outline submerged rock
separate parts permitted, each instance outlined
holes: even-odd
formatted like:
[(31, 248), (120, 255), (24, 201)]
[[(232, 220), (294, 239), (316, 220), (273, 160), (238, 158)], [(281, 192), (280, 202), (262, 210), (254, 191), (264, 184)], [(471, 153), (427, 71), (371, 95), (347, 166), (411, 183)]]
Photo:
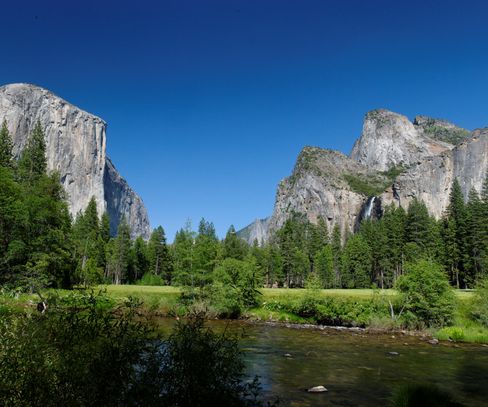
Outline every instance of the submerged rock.
[(321, 393), (329, 391), (323, 386), (321, 385), (319, 386), (312, 387), (307, 390), (310, 393)]

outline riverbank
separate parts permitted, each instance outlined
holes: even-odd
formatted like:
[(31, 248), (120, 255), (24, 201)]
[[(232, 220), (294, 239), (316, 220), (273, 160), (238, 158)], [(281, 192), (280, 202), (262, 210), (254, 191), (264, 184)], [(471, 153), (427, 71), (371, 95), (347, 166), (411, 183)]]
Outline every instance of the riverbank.
[[(245, 310), (240, 318), (255, 322), (269, 322), (283, 324), (294, 324), (309, 327), (329, 326), (351, 328), (367, 328), (364, 332), (388, 332), (392, 333), (406, 331), (397, 321), (392, 319), (390, 314), (389, 303), (395, 301), (397, 294), (395, 290), (351, 289), (310, 290), (300, 289), (265, 289), (260, 289), (262, 296), (259, 307)], [(161, 316), (183, 316), (187, 310), (179, 301), (181, 291), (178, 287), (163, 286), (117, 285), (98, 286), (97, 289), (104, 290), (115, 303), (120, 303), (130, 297), (135, 298), (143, 302), (146, 309)], [(457, 306), (453, 325), (440, 329), (428, 329), (412, 332), (416, 335), (429, 335), (441, 341), (449, 341), (488, 344), (488, 329), (470, 319), (470, 309), (473, 292), (463, 290), (456, 290)], [(20, 295), (16, 297), (3, 295), (0, 298), (0, 306), (20, 309), (29, 304), (33, 304), (39, 300), (37, 296)], [(59, 295), (70, 295), (68, 291), (56, 290)], [(321, 302), (317, 307), (317, 300)]]

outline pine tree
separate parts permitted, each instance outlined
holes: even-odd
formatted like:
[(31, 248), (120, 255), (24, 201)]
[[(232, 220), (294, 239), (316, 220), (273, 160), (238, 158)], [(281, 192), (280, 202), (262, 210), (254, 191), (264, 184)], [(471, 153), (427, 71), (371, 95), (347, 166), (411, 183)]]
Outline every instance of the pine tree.
[(468, 202), (466, 206), (466, 229), (469, 230), (469, 234), (466, 234), (465, 247), (465, 257), (464, 262), (466, 270), (466, 281), (470, 286), (474, 286), (476, 281), (485, 273), (483, 259), (486, 249), (485, 244), (483, 210), (483, 204), (477, 192), (473, 189), (471, 189), (468, 196)]
[(232, 224), (227, 232), (227, 233), (223, 242), (223, 258), (233, 258), (239, 260), (243, 260), (246, 256), (248, 251), (248, 247), (245, 241), (238, 237), (236, 233), (235, 229)]
[(458, 288), (462, 285), (464, 285), (465, 275), (466, 273), (464, 261), (467, 257), (466, 250), (467, 229), (466, 228), (466, 207), (459, 182), (456, 178), (452, 185), (449, 200), (449, 204), (446, 211), (447, 219), (453, 222), (452, 227), (454, 231), (455, 239), (455, 243), (458, 247), (455, 251), (459, 253), (459, 262), (454, 269), (455, 275), (455, 283)]
[(342, 284), (344, 288), (368, 288), (371, 283), (370, 273), (372, 262), (372, 254), (369, 246), (360, 234), (355, 234), (346, 243), (341, 256), (342, 278), (343, 279)]
[(13, 143), (9, 132), (7, 126), (7, 122), (4, 120), (0, 129), (0, 167), (13, 168)]
[(176, 234), (174, 241), (171, 247), (171, 251), (174, 264), (174, 284), (179, 285), (194, 286), (196, 282), (195, 280), (194, 267), (194, 253), (195, 233), (191, 230), (191, 226), (188, 221), (184, 228), (180, 229)]
[(341, 272), (341, 267), (340, 263), (341, 261), (342, 245), (342, 241), (341, 232), (338, 224), (335, 224), (333, 228), (331, 239), (331, 247), (333, 255), (333, 259), (335, 278), (336, 284), (340, 286), (342, 285)]
[(27, 229), (28, 216), (21, 187), (15, 180), (12, 171), (6, 167), (0, 167), (0, 268), (0, 284), (12, 280), (19, 267), (26, 262), (27, 251), (26, 247), (28, 238)]
[(100, 236), (102, 240), (106, 245), (110, 239), (110, 218), (108, 212), (105, 211), (102, 216), (100, 222), (100, 227), (99, 225), (100, 231)]
[(132, 281), (136, 281), (149, 271), (149, 265), (148, 246), (145, 240), (139, 235), (135, 240), (132, 249)]
[(44, 133), (40, 121), (37, 122), (27, 142), (27, 144), (22, 152), (18, 165), (18, 171), (20, 179), (24, 182), (29, 184), (39, 179), (39, 177), (45, 174), (47, 170), (46, 147)]
[(398, 278), (403, 272), (403, 268), (405, 253), (405, 243), (406, 238), (405, 234), (406, 224), (406, 211), (401, 207), (396, 208), (392, 205), (387, 207), (383, 216), (383, 221), (388, 243), (386, 248), (388, 265), (385, 272), (389, 287), (393, 286)]
[(127, 272), (129, 265), (131, 242), (130, 236), (131, 234), (130, 228), (124, 215), (118, 226), (117, 236), (109, 242), (108, 249), (108, 265), (107, 263), (109, 277), (111, 277), (113, 284), (120, 284), (127, 279)]
[(205, 221), (202, 217), (199, 225), (198, 234), (195, 240), (193, 253), (194, 273), (196, 278), (195, 282), (202, 287), (209, 283), (211, 280), (211, 275), (217, 263), (220, 247), (213, 223)]
[(316, 254), (328, 243), (329, 239), (327, 225), (322, 217), (320, 217), (317, 226), (309, 222), (307, 224), (306, 233), (305, 250), (308, 255), (311, 268), (310, 272), (314, 272), (314, 262)]
[(166, 241), (165, 233), (162, 226), (159, 226), (153, 230), (148, 243), (147, 249), (150, 271), (155, 275), (163, 276), (167, 284), (171, 284), (173, 268), (172, 261)]
[(372, 266), (371, 275), (374, 282), (384, 289), (386, 283), (385, 280), (385, 275), (389, 265), (389, 260), (387, 251), (388, 249), (388, 239), (383, 219), (375, 220), (368, 219), (362, 221), (359, 232), (371, 249), (372, 257)]
[(322, 283), (322, 288), (332, 288), (336, 287), (335, 277), (334, 270), (334, 262), (332, 250), (330, 245), (326, 244), (323, 248), (316, 253), (314, 261), (315, 268), (315, 272), (319, 278)]
[(430, 223), (430, 219), (429, 214), (424, 202), (423, 202), (415, 198), (409, 205), (407, 213), (405, 226), (406, 242), (416, 244), (424, 255), (427, 253), (427, 249), (429, 245)]

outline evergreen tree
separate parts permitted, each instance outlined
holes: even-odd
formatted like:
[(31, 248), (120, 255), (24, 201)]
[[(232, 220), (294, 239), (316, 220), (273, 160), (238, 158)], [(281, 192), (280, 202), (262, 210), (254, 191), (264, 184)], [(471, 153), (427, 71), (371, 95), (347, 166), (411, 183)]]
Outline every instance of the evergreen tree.
[[(406, 242), (408, 243), (415, 244), (419, 251), (416, 255), (418, 254), (422, 257), (428, 257), (431, 253), (431, 247), (432, 229), (433, 225), (426, 206), (424, 202), (414, 198), (408, 208), (405, 225)], [(408, 259), (414, 261), (419, 259)], [(411, 244), (410, 247), (414, 247)]]
[(396, 208), (392, 205), (385, 209), (383, 219), (384, 229), (386, 233), (388, 242), (386, 248), (386, 263), (384, 272), (387, 283), (387, 285), (391, 287), (403, 272), (403, 268), (405, 251), (405, 244), (406, 214), (405, 210), (401, 207)]
[(173, 245), (171, 247), (172, 257), (174, 260), (174, 284), (179, 285), (185, 285), (193, 287), (196, 282), (194, 272), (194, 254), (193, 252), (195, 240), (195, 233), (191, 230), (191, 226), (188, 221), (184, 228), (180, 229), (176, 234)]
[(196, 238), (193, 253), (193, 260), (196, 279), (196, 283), (201, 286), (208, 284), (211, 280), (211, 274), (216, 266), (219, 254), (219, 242), (215, 232), (214, 224), (206, 221), (202, 218), (199, 225), (198, 234)]
[(383, 219), (375, 220), (368, 219), (362, 221), (359, 232), (371, 249), (372, 257), (372, 269), (370, 273), (372, 277), (372, 281), (379, 285), (381, 288), (385, 288), (385, 284), (388, 284), (388, 276), (385, 277), (386, 271), (390, 265), (387, 251), (388, 243), (388, 238)]
[(107, 211), (105, 211), (102, 216), (100, 222), (100, 236), (102, 240), (106, 245), (110, 239), (110, 218)]
[(130, 236), (131, 232), (125, 216), (123, 216), (119, 224), (116, 238), (110, 241), (107, 247), (107, 259), (108, 277), (111, 278), (112, 282), (117, 285), (126, 280), (130, 257), (131, 241)]
[(105, 243), (101, 237), (100, 230), (100, 225), (95, 197), (91, 197), (87, 207), (83, 213), (79, 213), (72, 228), (72, 235), (75, 251), (75, 258), (77, 262), (77, 269), (80, 281), (84, 284), (94, 284), (102, 282), (103, 275), (103, 271), (106, 265), (105, 256)]
[(4, 120), (0, 129), (0, 167), (13, 168), (13, 143), (10, 134), (8, 130), (6, 121)]
[(459, 258), (458, 263), (454, 265), (455, 283), (458, 288), (465, 282), (465, 270), (464, 259), (466, 259), (466, 236), (467, 232), (466, 227), (466, 207), (459, 182), (456, 178), (452, 185), (449, 200), (449, 204), (446, 212), (448, 220), (452, 222), (451, 226), (455, 237), (454, 241), (456, 246), (454, 252), (459, 254)]
[(139, 235), (135, 240), (131, 250), (132, 254), (132, 261), (131, 280), (136, 281), (149, 271), (149, 265), (148, 246), (145, 240)]
[(483, 259), (486, 254), (485, 238), (484, 231), (485, 227), (484, 222), (484, 210), (483, 203), (475, 190), (471, 189), (468, 198), (468, 202), (466, 206), (466, 216), (465, 221), (466, 229), (470, 233), (466, 234), (465, 247), (465, 257), (463, 262), (466, 270), (466, 281), (470, 286), (474, 286), (476, 282), (484, 273), (484, 263)]
[(331, 239), (331, 247), (333, 255), (333, 264), (336, 284), (340, 286), (342, 285), (341, 272), (341, 268), (340, 261), (341, 263), (342, 243), (342, 238), (340, 229), (338, 224), (335, 224), (333, 228)]
[(334, 270), (334, 262), (333, 253), (330, 245), (326, 244), (322, 249), (317, 252), (315, 256), (314, 263), (314, 267), (316, 275), (318, 276), (322, 284), (322, 288), (332, 288), (336, 287), (335, 275)]
[(50, 175), (40, 174), (28, 184), (24, 184), (24, 202), (28, 215), (28, 220), (25, 232), (28, 243), (26, 250), (28, 257), (25, 272), (28, 280), (38, 279), (40, 285), (49, 285), (55, 287), (70, 287), (72, 280), (72, 262), (70, 232), (71, 228), (71, 219), (67, 205), (65, 192), (59, 180), (59, 175), (54, 173)]
[(47, 168), (46, 149), (45, 138), (40, 121), (38, 121), (35, 126), (27, 142), (27, 144), (23, 150), (18, 165), (18, 171), (20, 179), (25, 183), (29, 184), (39, 179), (42, 175), (46, 174)]
[(227, 232), (227, 233), (223, 242), (223, 258), (233, 258), (239, 260), (243, 260), (246, 256), (248, 251), (248, 247), (245, 241), (238, 237), (236, 233), (235, 229), (232, 224)]
[(372, 254), (370, 248), (364, 239), (359, 233), (351, 237), (346, 243), (341, 256), (342, 278), (343, 279), (342, 283), (344, 288), (366, 288), (370, 286), (371, 282), (370, 273), (372, 262)]
[(4, 283), (12, 280), (19, 269), (26, 262), (27, 250), (27, 231), (28, 215), (24, 201), (21, 186), (15, 181), (13, 173), (9, 168), (0, 166), (0, 268), (0, 283)]
[(307, 223), (306, 232), (305, 250), (308, 255), (312, 273), (314, 270), (314, 262), (316, 254), (327, 244), (329, 239), (327, 225), (322, 217), (320, 217), (317, 226), (309, 222)]
[(173, 268), (172, 261), (166, 241), (165, 233), (162, 226), (158, 226), (151, 234), (147, 247), (147, 251), (150, 271), (155, 275), (163, 276), (167, 284), (171, 284)]

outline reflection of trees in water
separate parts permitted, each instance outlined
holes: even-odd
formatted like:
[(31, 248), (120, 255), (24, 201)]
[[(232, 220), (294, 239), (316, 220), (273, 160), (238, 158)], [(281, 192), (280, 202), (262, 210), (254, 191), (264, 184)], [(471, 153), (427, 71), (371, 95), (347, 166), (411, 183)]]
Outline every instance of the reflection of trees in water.
[(478, 399), (483, 397), (485, 401), (488, 396), (488, 353), (486, 357), (481, 357), (477, 351), (475, 355), (470, 352), (465, 355), (464, 360), (460, 363), (460, 367), (457, 373), (457, 379), (462, 385), (463, 392), (476, 397)]

